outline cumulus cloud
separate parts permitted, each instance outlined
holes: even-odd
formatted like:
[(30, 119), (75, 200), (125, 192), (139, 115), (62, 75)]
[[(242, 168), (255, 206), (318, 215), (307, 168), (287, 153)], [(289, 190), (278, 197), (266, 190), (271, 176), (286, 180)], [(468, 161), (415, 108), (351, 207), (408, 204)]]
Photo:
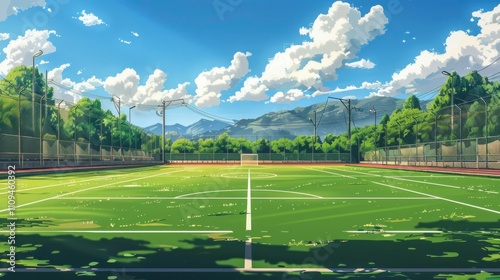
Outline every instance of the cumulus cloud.
[(105, 24), (106, 23), (94, 14), (93, 13), (89, 13), (87, 14), (85, 10), (82, 10), (81, 14), (82, 15), (77, 18), (86, 26), (92, 26)]
[(268, 95), (266, 93), (267, 87), (261, 83), (259, 77), (253, 76), (246, 79), (243, 86), (241, 90), (236, 92), (235, 95), (229, 97), (227, 101), (232, 103), (236, 101), (244, 100), (253, 101), (261, 101), (267, 99)]
[(163, 71), (156, 69), (153, 74), (150, 75), (144, 85), (139, 85), (141, 79), (134, 69), (128, 68), (115, 76), (109, 77), (104, 81), (104, 88), (109, 94), (118, 96), (122, 102), (126, 104), (143, 105), (159, 105), (164, 100), (184, 99), (185, 103), (190, 103), (192, 100), (192, 95), (189, 94), (187, 89), (188, 83), (179, 84), (176, 88), (165, 90), (164, 85), (167, 79), (167, 75)]
[(0, 41), (8, 40), (10, 38), (10, 34), (8, 33), (0, 33)]
[(51, 62), (42, 59), (39, 63), (41, 65), (48, 64)]
[[(457, 71), (460, 75), (464, 75), (474, 69), (478, 70), (493, 63), (500, 55), (500, 20), (500, 4), (491, 11), (486, 12), (482, 10), (473, 13), (472, 17), (476, 19), (480, 30), (477, 35), (472, 35), (465, 31), (460, 30), (451, 32), (445, 42), (445, 51), (441, 53), (436, 52), (432, 50), (423, 50), (414, 60), (414, 62), (409, 64), (401, 70), (392, 75), (392, 80), (385, 86), (377, 91), (370, 94), (372, 96), (393, 96), (406, 93), (413, 94), (429, 91), (443, 83), (444, 77), (440, 72), (444, 70), (449, 71)], [(496, 63), (487, 69), (483, 74), (499, 72), (500, 64)]]
[(344, 64), (348, 67), (353, 68), (372, 69), (375, 67), (375, 64), (369, 60), (361, 59), (361, 60)]
[(51, 35), (56, 35), (56, 31), (42, 30), (43, 31), (35, 30), (27, 30), (24, 35), (10, 41), (3, 51), (7, 57), (0, 64), (0, 74), (5, 75), (14, 67), (21, 65), (26, 65), (31, 66), (32, 64), (33, 54), (39, 50), (43, 51), (45, 56), (56, 51), (56, 47), (48, 40)]
[(302, 90), (297, 89), (293, 89), (286, 92), (278, 92), (273, 96), (270, 99), (270, 103), (274, 103), (287, 104), (297, 101), (298, 101), (304, 98), (310, 98), (310, 95), (306, 95)]
[(303, 35), (307, 35), (310, 39), (298, 45), (293, 45), (278, 53), (271, 59), (260, 77), (249, 77), (250, 81), (245, 83), (242, 89), (228, 99), (229, 101), (246, 100), (261, 100), (267, 97), (265, 91), (295, 88), (303, 90), (311, 88), (323, 88), (323, 82), (337, 80), (337, 70), (344, 66), (344, 62), (354, 58), (361, 47), (385, 32), (385, 26), (388, 22), (382, 7), (378, 5), (371, 8), (366, 15), (362, 16), (359, 10), (342, 1), (334, 1), (327, 14), (320, 14), (310, 28), (302, 27), (298, 32)]
[(131, 34), (136, 37), (139, 37), (139, 33), (132, 31)]
[(230, 67), (215, 67), (208, 71), (200, 73), (195, 80), (195, 83), (197, 87), (196, 92), (196, 105), (200, 107), (218, 106), (220, 103), (221, 92), (233, 88), (246, 74), (250, 72), (248, 58), (252, 54), (247, 52), (247, 53), (238, 52), (234, 54)]
[(55, 68), (48, 72), (47, 78), (55, 83), (54, 90), (54, 99), (64, 100), (69, 102), (74, 103), (81, 99), (84, 92), (95, 90), (98, 86), (99, 87), (103, 86), (103, 81), (99, 79), (94, 76), (84, 81), (78, 83), (73, 81), (68, 78), (64, 78), (63, 75), (64, 70), (70, 67), (70, 63), (67, 63)]
[(3, 0), (1, 1), (0, 2), (0, 22), (5, 21), (8, 17), (12, 15), (16, 15), (21, 11), (26, 10), (30, 8), (40, 6), (40, 7), (44, 7), (46, 3), (45, 0)]

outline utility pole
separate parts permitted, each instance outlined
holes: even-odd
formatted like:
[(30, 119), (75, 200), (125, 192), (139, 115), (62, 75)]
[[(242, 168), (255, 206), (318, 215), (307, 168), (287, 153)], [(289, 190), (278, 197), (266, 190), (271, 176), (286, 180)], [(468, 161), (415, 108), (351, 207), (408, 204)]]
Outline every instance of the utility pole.
[(332, 97), (328, 97), (328, 99), (332, 99), (339, 100), (347, 110), (348, 112), (348, 125), (347, 123), (348, 131), (349, 153), (349, 163), (352, 163), (352, 153), (351, 134), (351, 118), (352, 110), (358, 108), (355, 108), (351, 107), (351, 100), (349, 99), (345, 99)]
[(185, 104), (184, 99), (176, 99), (172, 100), (162, 100), (162, 104), (158, 106), (162, 108), (161, 112), (158, 112), (157, 110), (157, 115), (161, 116), (162, 118), (162, 145), (161, 150), (162, 154), (161, 156), (162, 160), (162, 164), (165, 164), (165, 132), (166, 134), (165, 127), (165, 112), (167, 107), (172, 103), (178, 101), (182, 101), (183, 106)]

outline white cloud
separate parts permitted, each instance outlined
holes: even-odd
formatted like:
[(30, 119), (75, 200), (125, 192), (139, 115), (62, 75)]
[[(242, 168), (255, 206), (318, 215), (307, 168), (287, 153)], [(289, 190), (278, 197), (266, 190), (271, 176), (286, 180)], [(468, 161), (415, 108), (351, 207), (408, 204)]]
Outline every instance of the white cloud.
[(52, 53), (56, 51), (56, 47), (48, 40), (51, 35), (55, 35), (56, 31), (42, 30), (43, 31), (35, 30), (27, 30), (24, 35), (10, 41), (3, 51), (6, 55), (5, 61), (0, 62), (0, 74), (5, 75), (14, 67), (21, 65), (32, 66), (33, 54), (40, 50), (44, 51), (44, 55)]
[(136, 32), (133, 31), (130, 33), (136, 37), (139, 37), (139, 34)]
[(0, 41), (8, 40), (10, 38), (10, 34), (8, 33), (0, 33)]
[(48, 64), (51, 62), (42, 59), (39, 63), (41, 65)]
[(30, 8), (40, 6), (40, 7), (44, 7), (46, 3), (45, 0), (1, 0), (0, 3), (0, 22), (6, 20), (9, 16), (13, 15), (17, 15), (20, 11), (26, 10)]
[(313, 97), (317, 97), (316, 96), (328, 94), (345, 92), (350, 91), (367, 89), (368, 90), (374, 90), (382, 88), (383, 84), (381, 82), (377, 81), (375, 82), (364, 82), (360, 85), (362, 86), (357, 86), (351, 85), (344, 88), (341, 88), (337, 87), (336, 89), (329, 91), (317, 91), (312, 94)]
[(159, 105), (164, 100), (184, 99), (185, 103), (190, 103), (192, 99), (192, 95), (189, 94), (187, 90), (188, 83), (179, 84), (176, 88), (172, 89), (164, 90), (164, 85), (168, 76), (163, 71), (156, 69), (148, 78), (148, 79), (144, 85), (139, 85), (140, 78), (134, 69), (128, 68), (113, 77), (108, 77), (104, 83), (104, 88), (109, 94), (118, 96), (122, 102), (126, 104), (143, 105)]
[[(445, 50), (442, 54), (434, 51), (424, 50), (415, 58), (414, 62), (409, 64), (400, 71), (393, 74), (390, 82), (378, 91), (371, 93), (371, 95), (384, 96), (392, 96), (405, 93), (414, 94), (428, 91), (442, 84), (445, 78), (440, 72), (444, 70), (449, 72), (456, 71), (461, 75), (465, 75), (473, 69), (478, 70), (493, 63), (500, 55), (500, 20), (500, 4), (491, 11), (485, 12), (481, 10), (473, 13), (472, 16), (478, 20), (477, 24), (480, 28), (480, 32), (475, 36), (461, 30), (451, 32), (445, 43)], [(500, 63), (496, 63), (480, 74), (494, 73), (500, 71)]]
[(221, 92), (233, 88), (246, 74), (250, 72), (248, 60), (247, 58), (252, 54), (247, 52), (247, 53), (238, 52), (234, 54), (230, 67), (215, 67), (208, 71), (200, 73), (195, 80), (195, 83), (197, 87), (196, 92), (196, 106), (201, 107), (218, 106), (220, 103)]
[(227, 101), (232, 103), (236, 101), (246, 100), (251, 101), (260, 101), (264, 100), (268, 98), (268, 96), (265, 92), (267, 91), (267, 87), (259, 82), (259, 77), (253, 76), (246, 79), (243, 86), (241, 90), (236, 92), (234, 96), (230, 96)]
[(344, 64), (348, 67), (353, 68), (372, 69), (375, 67), (375, 64), (369, 60), (361, 59), (361, 60)]
[(81, 75), (83, 73), (82, 70), (78, 70), (77, 73), (77, 75)]
[(86, 26), (92, 26), (105, 24), (105, 22), (98, 17), (92, 13), (87, 14), (85, 10), (84, 9), (81, 13), (81, 16), (78, 17), (78, 21), (79, 20)]
[(117, 39), (122, 43), (129, 45), (131, 44), (131, 41), (127, 41), (120, 38)]
[(260, 77), (249, 77), (250, 81), (245, 83), (242, 89), (228, 99), (232, 102), (239, 100), (260, 100), (265, 99), (267, 90), (275, 90), (295, 88), (303, 90), (311, 88), (323, 88), (323, 82), (337, 80), (337, 70), (344, 66), (345, 61), (353, 59), (362, 46), (367, 44), (372, 40), (385, 32), (385, 26), (388, 22), (382, 7), (377, 5), (371, 8), (369, 13), (363, 16), (358, 9), (352, 7), (347, 3), (335, 1), (330, 8), (327, 14), (320, 14), (310, 28), (301, 28), (298, 33), (309, 36), (309, 40), (297, 45), (293, 45), (278, 53), (271, 59)]
[(273, 103), (288, 104), (293, 102), (298, 101), (304, 98), (310, 98), (310, 95), (308, 95), (304, 94), (304, 92), (298, 89), (293, 89), (286, 92), (278, 92), (273, 96), (270, 98), (270, 102)]
[(85, 92), (94, 90), (98, 87), (103, 86), (103, 81), (99, 79), (94, 76), (90, 78), (85, 81), (78, 83), (73, 81), (68, 78), (63, 78), (63, 71), (71, 66), (67, 63), (55, 68), (48, 72), (47, 78), (52, 81), (62, 86), (54, 85), (54, 99), (64, 100), (68, 102), (75, 103), (83, 97), (82, 94)]

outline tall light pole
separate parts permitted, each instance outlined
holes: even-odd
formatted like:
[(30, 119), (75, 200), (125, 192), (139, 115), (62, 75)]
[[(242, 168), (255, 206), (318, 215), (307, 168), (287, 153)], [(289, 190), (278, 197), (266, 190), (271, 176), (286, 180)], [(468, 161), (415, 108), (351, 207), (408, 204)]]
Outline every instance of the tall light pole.
[(317, 117), (316, 119), (317, 113), (315, 109), (314, 111), (314, 119), (309, 118), (309, 121), (313, 124), (314, 130), (314, 134), (312, 150), (312, 161), (314, 161), (314, 152), (317, 134)]
[(486, 153), (485, 157), (485, 167), (488, 168), (489, 155), (488, 142), (489, 135), (488, 120), (488, 104), (481, 96), (477, 95), (471, 95), (477, 97), (484, 103), (485, 109), (485, 125), (483, 133), (485, 134), (485, 139), (486, 143), (485, 152)]
[(398, 152), (399, 162), (401, 162), (401, 145), (402, 141), (401, 134), (401, 126), (402, 126), (400, 122), (397, 120), (394, 121), (398, 124), (399, 128), (399, 132), (398, 147)]
[(459, 130), (460, 148), (460, 163), (461, 167), (463, 167), (462, 160), (463, 153), (462, 136), (462, 112), (461, 108), (457, 105), (455, 103), (455, 105), (459, 110)]
[(48, 93), (45, 93), (40, 100), (39, 109), (39, 130), (40, 148), (40, 164), (43, 168), (44, 163), (43, 160), (43, 142), (42, 119), (42, 101), (46, 98), (47, 94)]
[(418, 120), (412, 116), (410, 117), (415, 121), (416, 129), (415, 139), (416, 153), (416, 162), (418, 162), (418, 131), (419, 133), (418, 126)]
[(434, 135), (435, 153), (435, 158), (436, 164), (437, 166), (438, 158), (438, 154), (437, 137), (437, 114), (431, 111), (429, 111), (434, 117)]
[(132, 135), (131, 116), (131, 110), (135, 108), (136, 108), (135, 104), (134, 106), (129, 107), (129, 152), (131, 155), (131, 159), (132, 157), (131, 144), (132, 140), (131, 142)]
[[(453, 136), (454, 124), (454, 100), (455, 90), (452, 84), (452, 87), (453, 91), (452, 91), (450, 99), (451, 99), (451, 130)], [(447, 77), (452, 77), (452, 76), (452, 74), (446, 71), (444, 71), (440, 72), (444, 75), (449, 76)], [(452, 78), (452, 82), (453, 82), (453, 78)]]
[[(121, 116), (121, 100), (119, 96), (113, 95), (111, 99), (111, 100), (115, 106), (116, 109), (118, 114), (118, 123), (119, 135), (120, 151), (120, 155), (122, 158), (123, 161), (122, 141), (122, 137)], [(115, 98), (118, 100), (117, 102), (115, 99)]]
[(44, 53), (43, 52), (41, 49), (33, 54), (33, 58), (32, 79), (32, 128), (34, 132), (35, 130), (35, 120), (34, 113), (35, 105), (34, 107), (35, 99), (35, 58), (40, 56)]
[(61, 100), (58, 104), (57, 106), (58, 108), (58, 119), (57, 136), (57, 167), (60, 167), (60, 109), (61, 103), (65, 100)]
[(371, 107), (373, 108), (369, 110), (369, 112), (374, 113), (374, 153), (375, 159), (377, 162), (377, 146), (376, 139), (377, 141), (376, 124), (376, 112), (377, 112), (374, 106)]
[(129, 123), (131, 123), (131, 110), (135, 108), (136, 108), (135, 104), (133, 107), (132, 105), (129, 109)]

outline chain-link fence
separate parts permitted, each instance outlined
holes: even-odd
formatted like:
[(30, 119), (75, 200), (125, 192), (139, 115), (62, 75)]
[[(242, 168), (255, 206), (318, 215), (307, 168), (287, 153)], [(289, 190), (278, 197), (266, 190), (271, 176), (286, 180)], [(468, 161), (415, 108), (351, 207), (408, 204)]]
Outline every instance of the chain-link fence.
[(375, 151), (365, 152), (362, 159), (366, 162), (386, 164), (422, 166), (452, 167), (475, 168), (485, 168), (500, 169), (500, 136), (494, 136), (488, 137), (488, 141), (484, 138), (467, 139), (459, 140), (452, 140), (411, 145), (392, 146), (385, 148), (380, 148)]

